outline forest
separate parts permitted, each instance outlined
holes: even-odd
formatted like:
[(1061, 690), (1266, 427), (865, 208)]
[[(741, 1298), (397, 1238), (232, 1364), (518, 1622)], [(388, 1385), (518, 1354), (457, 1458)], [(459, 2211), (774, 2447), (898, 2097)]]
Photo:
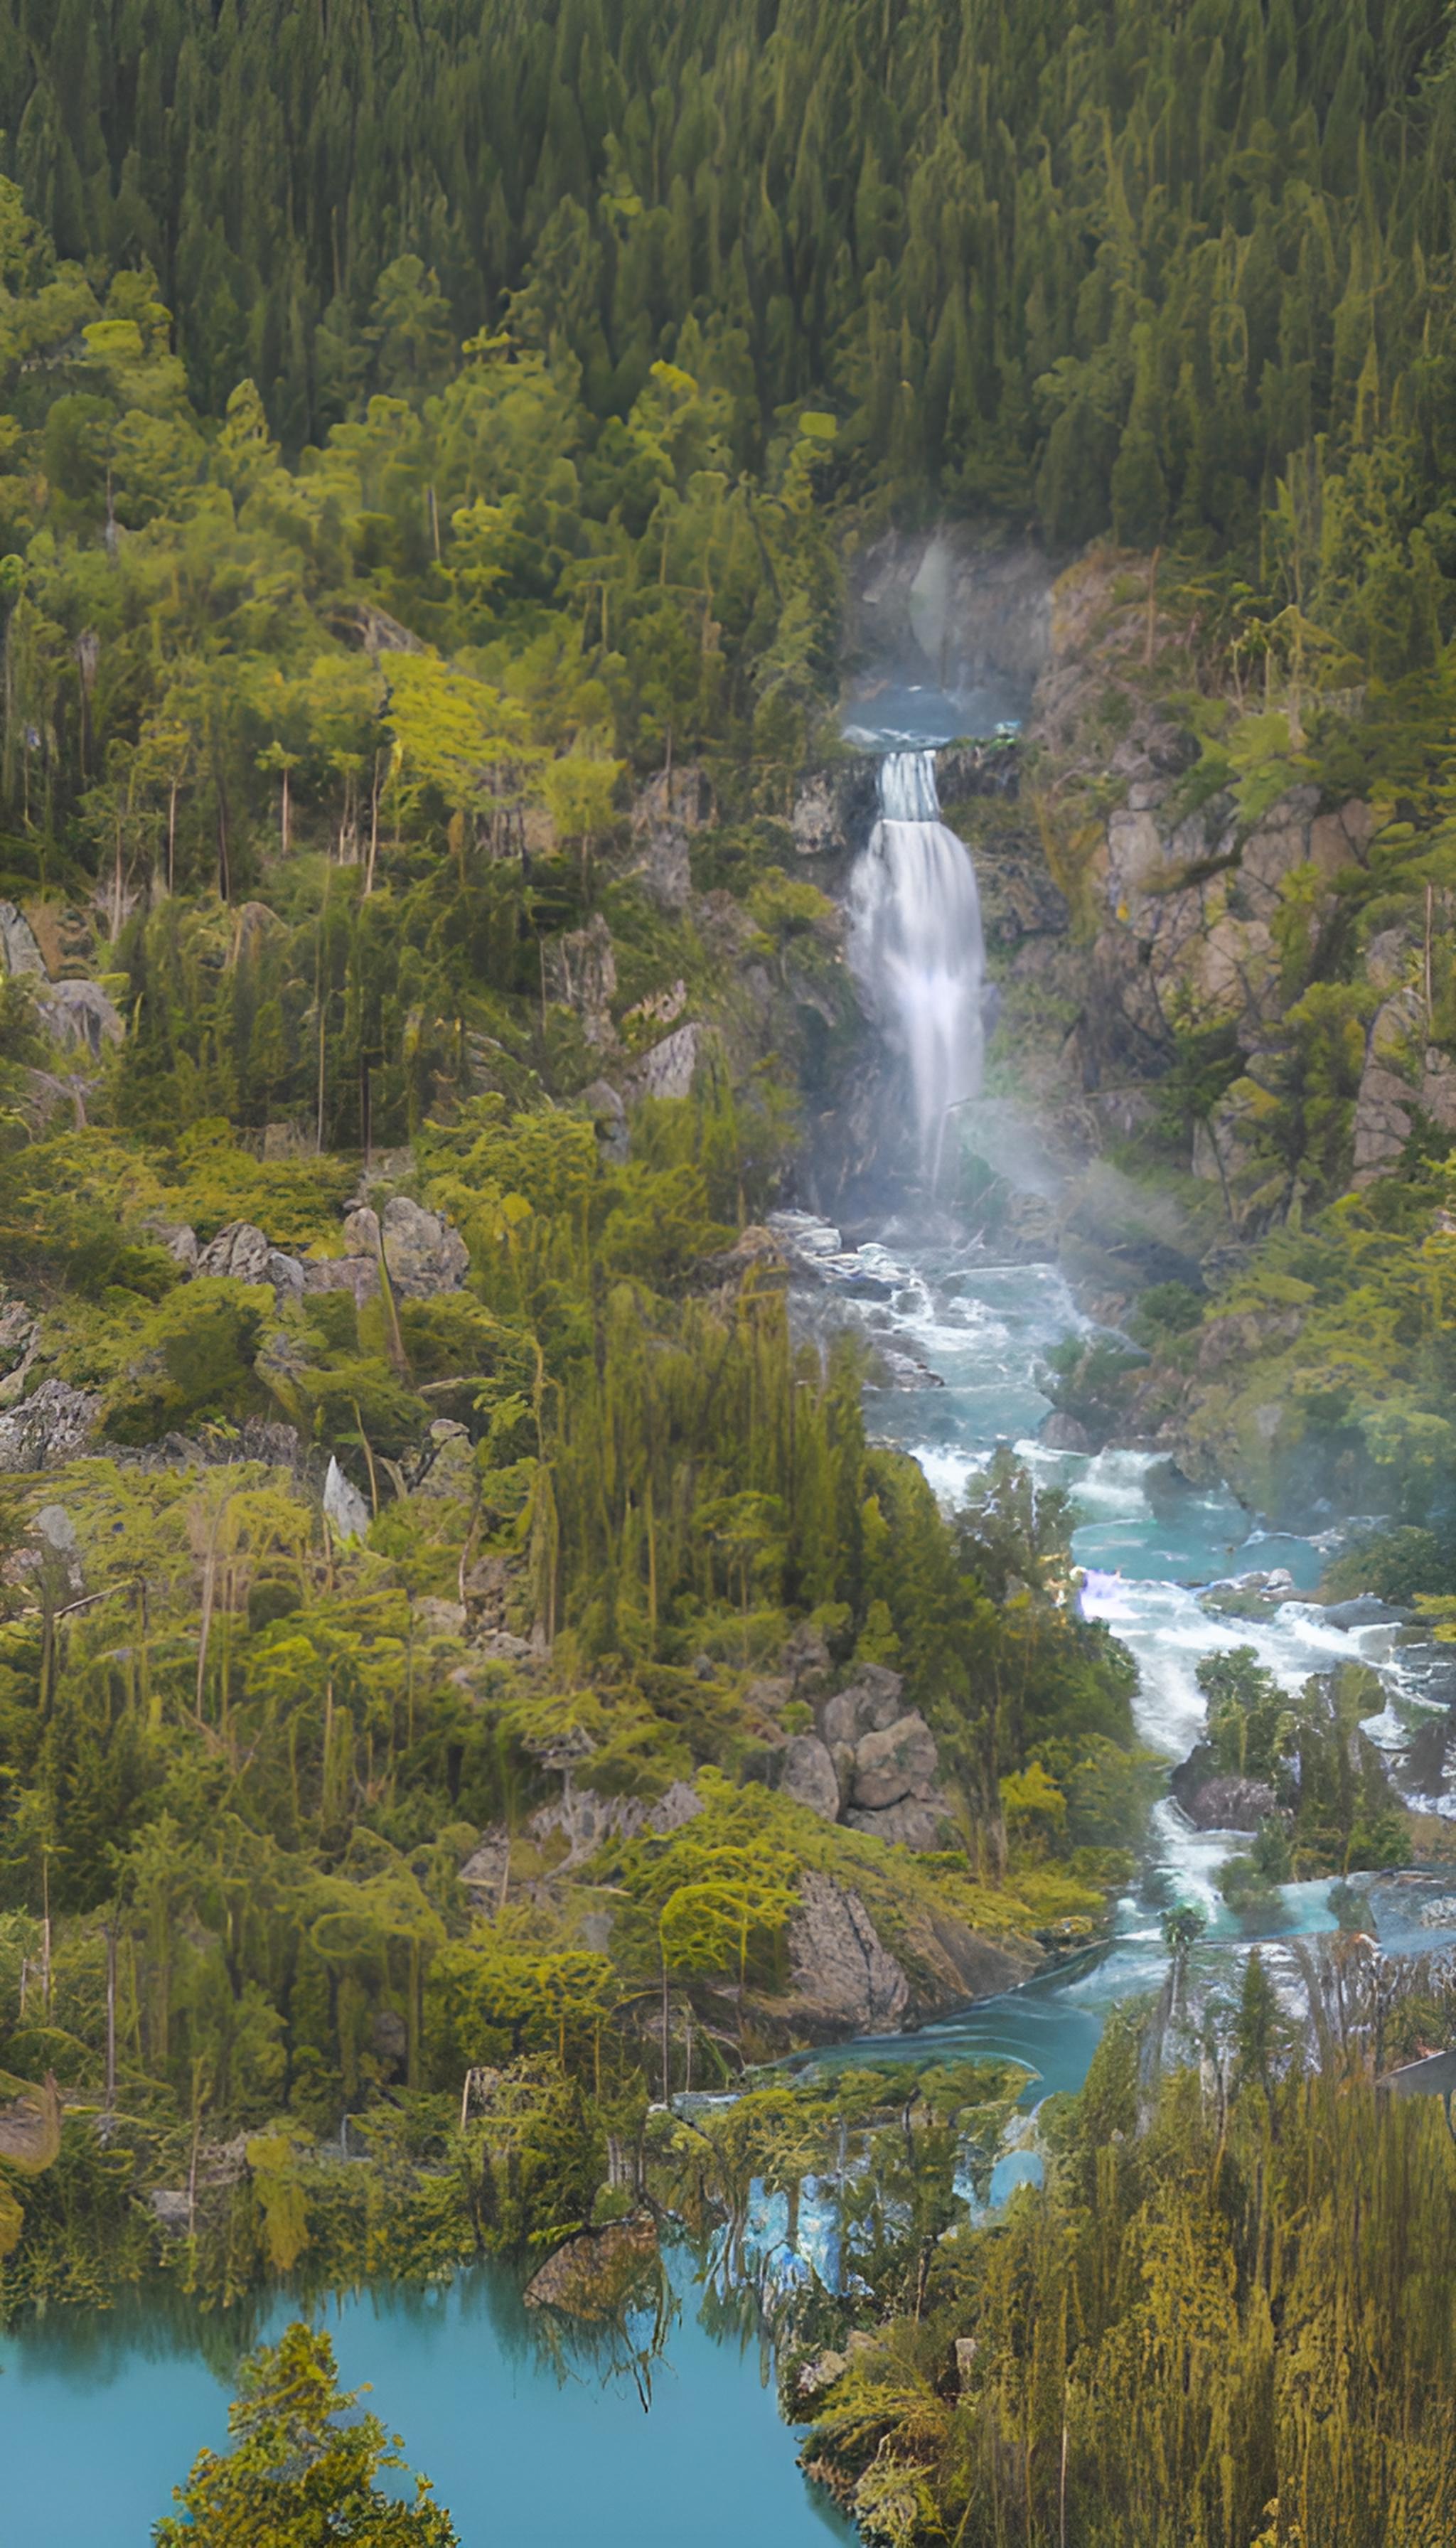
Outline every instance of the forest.
[[(837, 2173), (837, 2234), (859, 2277), (774, 2325), (811, 2468), (871, 2541), (1301, 2548), (1429, 2548), (1449, 2535), (1449, 2148), (1438, 2104), (1390, 2105), (1375, 2072), (1452, 2033), (1439, 1976), (1334, 2041), (1294, 2025), (1253, 1955), (1194, 2066), (1149, 2079), (1145, 2012), (1111, 2021), (1086, 2090), (1045, 2112), (1046, 2175), (990, 2230), (968, 2222), (1021, 2085), (991, 2063), (785, 2073), (765, 2065), (867, 2018), (826, 2017), (805, 1980), (804, 1904), (853, 1902), (918, 2017), (1106, 1937), (1166, 1771), (1138, 1741), (1134, 1659), (1075, 1599), (1072, 1501), (1004, 1447), (950, 1509), (872, 1418), (887, 1374), (859, 1330), (806, 1327), (775, 1216), (865, 1046), (832, 869), (798, 855), (803, 778), (843, 779), (838, 710), (865, 551), (932, 526), (1041, 557), (1069, 621), (1080, 572), (1101, 579), (1083, 720), (1016, 747), (1020, 786), (963, 809), (978, 861), (1035, 857), (1067, 910), (1065, 975), (1006, 983), (993, 1089), (1112, 1077), (1074, 1015), (1120, 912), (1097, 862), (1128, 797), (1124, 740), (1177, 729), (1169, 822), (1212, 826), (1157, 892), (1208, 894), (1290, 791), (1370, 810), (1362, 857), (1280, 885), (1270, 1002), (1252, 1024), (1178, 993), (1159, 1022), (1146, 1106), (1106, 1152), (1141, 1210), (1179, 1217), (1180, 1266), (1063, 1350), (1046, 1385), (1086, 1441), (1172, 1439), (1191, 1476), (1313, 1530), (1311, 1478), (1366, 1529), (1328, 1567), (1325, 1596), (1382, 1594), (1456, 1637), (1456, 1437), (1450, 1421), (1451, 1132), (1412, 1098), (1407, 1138), (1355, 1176), (1380, 933), (1434, 1089), (1456, 1039), (1453, 40), (1447, 12), (1414, 1), (1145, 0), (1014, 12), (950, 0), (0, 0), (0, 2319), (111, 2299), (163, 2273), (208, 2307), (541, 2254), (650, 2204), (702, 2238)], [(1401, 1864), (1414, 1831), (1360, 1738), (1369, 1679), (1332, 1672), (1284, 1703), (1234, 1619), (1201, 1682), (1212, 1770), (1268, 1784), (1258, 1838), (1221, 1872), (1229, 1909), (1255, 1926), (1284, 1883)], [(933, 1843), (808, 1798), (788, 1765), (845, 1698), (923, 1741)], [(176, 2536), (218, 2537), (271, 2448), (273, 2383), (294, 2379), (321, 2437), (344, 2403), (331, 2359), (294, 2335), (245, 2373), (235, 2459), (199, 2462)], [(364, 2507), (389, 2436), (378, 2426), (337, 2467)], [(700, 2127), (674, 2118), (693, 2087), (741, 2092)], [(424, 2492), (399, 2538), (454, 2535)], [(1001, 1229), (973, 1162), (955, 1200)]]

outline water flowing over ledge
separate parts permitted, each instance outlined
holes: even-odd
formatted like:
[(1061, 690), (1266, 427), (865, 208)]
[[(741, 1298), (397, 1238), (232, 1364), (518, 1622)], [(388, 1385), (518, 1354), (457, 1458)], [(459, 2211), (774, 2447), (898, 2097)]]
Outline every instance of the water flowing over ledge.
[(880, 817), (850, 880), (848, 956), (867, 1002), (890, 1045), (908, 1060), (922, 1163), (933, 1187), (940, 1172), (950, 1115), (980, 1092), (983, 1052), (981, 998), (984, 958), (979, 902), (972, 860), (964, 845), (941, 819), (934, 751), (892, 751), (880, 762)]

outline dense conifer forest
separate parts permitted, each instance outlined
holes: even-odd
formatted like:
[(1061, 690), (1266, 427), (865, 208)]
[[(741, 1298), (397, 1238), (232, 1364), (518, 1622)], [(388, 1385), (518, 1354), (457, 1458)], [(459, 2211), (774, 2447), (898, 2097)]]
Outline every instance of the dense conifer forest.
[[(1124, 1197), (1179, 1234), (1176, 1282), (1152, 1250), (1046, 1381), (1083, 1445), (1154, 1439), (1302, 1530), (1312, 1463), (1347, 1540), (1324, 1594), (1383, 1594), (1449, 1643), (1456, 1604), (1446, 1055), (1456, 1045), (1456, 866), (1450, 769), (1456, 619), (1456, 44), (1448, 11), (1409, 0), (1137, 0), (1013, 11), (952, 0), (0, 0), (0, 2313), (8, 2321), (168, 2274), (208, 2305), (549, 2252), (567, 2232), (658, 2219), (741, 2238), (751, 2187), (832, 2186), (844, 2274), (774, 2322), (810, 2464), (875, 2542), (996, 2548), (1435, 2548), (1451, 2535), (1450, 2141), (1438, 2102), (1392, 2105), (1374, 2075), (1453, 2035), (1440, 1966), (1377, 1986), (1359, 1964), (1360, 1895), (1296, 2020), (1254, 1955), (1188, 2017), (1191, 1931), (1171, 1923), (1169, 2002), (1112, 2022), (1084, 2092), (1044, 2110), (1045, 2183), (972, 2228), (1023, 2081), (995, 2061), (768, 2072), (807, 2040), (909, 2023), (1105, 1936), (1166, 1769), (1137, 1739), (1133, 1657), (1073, 1597), (1072, 1502), (1003, 1446), (951, 1513), (865, 1409), (892, 1376), (860, 1333), (807, 1320), (775, 1214), (867, 1050), (831, 863), (798, 855), (801, 786), (846, 786), (838, 708), (865, 549), (930, 530), (1041, 557), (1090, 704), (1010, 751), (1019, 776), (958, 809), (986, 869), (1033, 861), (1070, 951), (1045, 981), (1008, 967), (991, 1085), (1036, 1098), (1116, 1077), (1086, 1012), (1110, 1012), (1106, 855), (1140, 736), (1176, 734), (1174, 819), (1227, 821), (1156, 891), (1215, 890), (1294, 789), (1307, 826), (1357, 803), (1359, 849), (1281, 883), (1256, 1032), (1180, 982), (1124, 1072), (1154, 1093), (1106, 1150)], [(1256, 1668), (1234, 1618), (1207, 1676), (1210, 1766), (1267, 1796), (1224, 1897), (1255, 1926), (1282, 1883), (1396, 1866), (1442, 1836), (1405, 1812), (1365, 1737), (1373, 1679), (1333, 1670), (1291, 1697)], [(340, 2493), (371, 2518), (382, 2429), (338, 2425), (333, 2358), (296, 2331), (246, 2373), (233, 2461), (200, 2460), (177, 2537), (213, 2537), (278, 2469), (274, 2384), (296, 2379)], [(795, 1766), (840, 1707), (850, 1741), (918, 1744), (931, 1837), (815, 1798)], [(1419, 1081), (1383, 1150), (1360, 1150), (1360, 1095), (1373, 1067)], [(850, 1921), (869, 1997), (825, 2002), (826, 1920)], [(951, 1198), (1009, 1246), (994, 1180), (968, 1165)], [(1376, 980), (1426, 1059), (1378, 1042)], [(426, 2498), (380, 2538), (454, 2535)], [(673, 2108), (694, 2086), (743, 2092), (699, 2121)]]

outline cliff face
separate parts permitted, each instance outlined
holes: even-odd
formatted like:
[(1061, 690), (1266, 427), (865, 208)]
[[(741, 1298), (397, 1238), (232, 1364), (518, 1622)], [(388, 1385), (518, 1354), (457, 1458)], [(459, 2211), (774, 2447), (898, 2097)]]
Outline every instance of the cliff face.
[[(1152, 588), (1147, 557), (1094, 550), (1058, 576), (1025, 553), (977, 552), (965, 541), (891, 538), (852, 562), (853, 689), (913, 678), (962, 695), (975, 679), (1029, 684), (1026, 719), (1015, 743), (939, 751), (940, 801), (975, 858), (987, 943), (987, 1097), (960, 1119), (967, 1163), (959, 1201), (1002, 1251), (1060, 1256), (1086, 1307), (1116, 1329), (1132, 1319), (1145, 1351), (1094, 1416), (1069, 1391), (1066, 1410), (1092, 1436), (1155, 1445), (1197, 1475), (1225, 1474), (1254, 1505), (1291, 1516), (1387, 1501), (1390, 1427), (1426, 1417), (1418, 1361), (1353, 1379), (1337, 1420), (1320, 1366), (1345, 1361), (1340, 1306), (1359, 1279), (1332, 1237), (1318, 1281), (1284, 1261), (1298, 1231), (1319, 1228), (1338, 1199), (1408, 1192), (1412, 1158), (1441, 1161), (1456, 1135), (1456, 1048), (1449, 982), (1456, 897), (1390, 843), (1411, 827), (1375, 783), (1363, 693), (1265, 692), (1206, 642), (1195, 595)], [(806, 1198), (851, 1226), (894, 1206), (904, 1173), (894, 1067), (869, 1029), (849, 1016), (813, 1105)], [(875, 815), (871, 758), (849, 752), (802, 778), (786, 824), (793, 867), (838, 901)], [(1177, 1284), (1176, 1332), (1145, 1332), (1137, 1304), (1149, 1285)], [(1456, 1221), (1442, 1188), (1410, 1244), (1447, 1248)]]

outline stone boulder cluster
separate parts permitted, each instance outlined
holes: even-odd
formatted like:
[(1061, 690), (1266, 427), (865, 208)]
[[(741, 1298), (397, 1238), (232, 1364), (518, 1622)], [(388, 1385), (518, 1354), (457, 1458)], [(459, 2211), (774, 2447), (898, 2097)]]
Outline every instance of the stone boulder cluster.
[[(338, 1256), (301, 1258), (276, 1247), (261, 1228), (242, 1220), (228, 1224), (204, 1245), (190, 1227), (169, 1228), (159, 1234), (187, 1280), (221, 1278), (272, 1289), (279, 1313), (308, 1296), (345, 1289), (360, 1307), (380, 1293), (382, 1268), (396, 1300), (423, 1299), (459, 1289), (469, 1268), (468, 1249), (448, 1220), (403, 1196), (393, 1196), (379, 1213), (365, 1201), (350, 1207), (343, 1225), (344, 1252)], [(101, 1397), (52, 1376), (23, 1396), (33, 1367), (43, 1350), (41, 1321), (24, 1302), (0, 1306), (0, 1360), (11, 1365), (0, 1391), (0, 1473), (27, 1474), (59, 1468), (87, 1451), (102, 1417)], [(432, 1480), (431, 1493), (446, 1493), (451, 1452), (465, 1428), (442, 1419), (432, 1426), (421, 1456), (420, 1478)], [(239, 1446), (241, 1457), (282, 1458), (284, 1441), (298, 1449), (293, 1428), (249, 1421)], [(334, 1501), (329, 1519), (346, 1534), (359, 1531), (363, 1501), (335, 1469), (328, 1484)]]
[(826, 1818), (919, 1852), (938, 1848), (950, 1807), (938, 1784), (939, 1759), (935, 1737), (921, 1711), (905, 1705), (903, 1678), (884, 1666), (862, 1666), (854, 1683), (818, 1702), (815, 1731), (793, 1734), (782, 1749), (778, 1782), (781, 1791)]
[(421, 1299), (461, 1287), (470, 1260), (463, 1240), (446, 1220), (403, 1196), (395, 1196), (378, 1215), (366, 1202), (352, 1206), (344, 1222), (345, 1252), (340, 1256), (303, 1259), (276, 1248), (261, 1229), (241, 1220), (228, 1225), (200, 1249), (194, 1230), (185, 1227), (167, 1232), (168, 1249), (188, 1277), (221, 1277), (273, 1288), (279, 1310), (309, 1294), (348, 1290), (359, 1306), (380, 1293), (382, 1265), (397, 1298)]

